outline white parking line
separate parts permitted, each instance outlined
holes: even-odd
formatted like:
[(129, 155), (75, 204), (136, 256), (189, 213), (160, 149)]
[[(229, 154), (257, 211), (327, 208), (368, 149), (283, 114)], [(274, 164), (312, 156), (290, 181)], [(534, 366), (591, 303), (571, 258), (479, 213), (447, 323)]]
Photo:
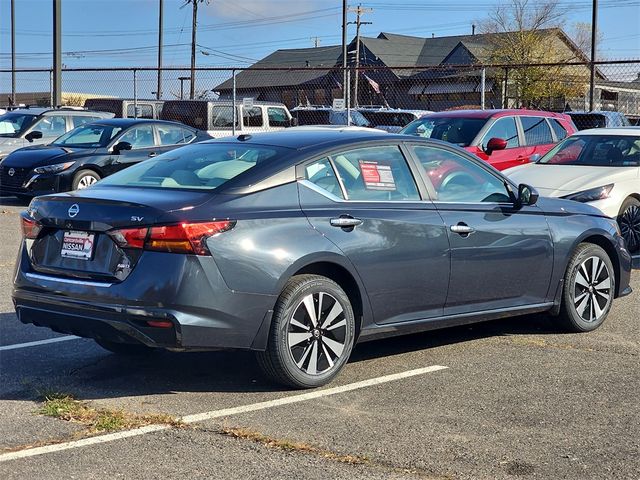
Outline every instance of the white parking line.
[[(347, 392), (434, 372), (449, 368), (445, 366), (436, 365), (370, 379), (336, 387), (299, 394), (273, 400), (185, 416), (181, 420), (185, 423), (189, 424), (217, 418), (231, 416), (310, 400)], [(73, 441), (22, 450), (8, 453), (0, 454), (0, 462), (30, 457), (103, 443), (169, 429), (169, 425), (151, 425), (140, 428)]]
[(31, 347), (35, 346), (48, 344), (66, 341), (73, 340), (81, 338), (76, 336), (63, 336), (44, 340), (28, 342), (24, 343), (8, 345), (4, 346), (0, 346), (0, 351), (12, 350)]

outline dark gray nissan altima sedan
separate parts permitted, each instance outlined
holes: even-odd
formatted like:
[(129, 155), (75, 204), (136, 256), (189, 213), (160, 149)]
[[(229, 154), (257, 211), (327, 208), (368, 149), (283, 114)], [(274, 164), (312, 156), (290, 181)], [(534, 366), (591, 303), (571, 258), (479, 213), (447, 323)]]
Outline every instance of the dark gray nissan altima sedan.
[(125, 353), (166, 349), (254, 349), (264, 372), (275, 380), (296, 387), (315, 387), (329, 382), (346, 363), (356, 341), (548, 310), (562, 327), (574, 331), (592, 331), (604, 321), (615, 297), (629, 294), (630, 257), (616, 223), (588, 205), (565, 200), (540, 198), (530, 186), (513, 184), (493, 168), (451, 144), (405, 136), (355, 131), (310, 130), (248, 135), (187, 146), (123, 170), (82, 191), (37, 197), (22, 216), (23, 240), (12, 295), (20, 321), (90, 338), (111, 351)]

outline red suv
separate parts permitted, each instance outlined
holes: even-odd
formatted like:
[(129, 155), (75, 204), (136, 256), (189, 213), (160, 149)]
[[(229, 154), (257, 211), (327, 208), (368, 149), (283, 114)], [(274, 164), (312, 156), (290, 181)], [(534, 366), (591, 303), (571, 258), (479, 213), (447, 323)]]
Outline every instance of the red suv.
[(565, 114), (523, 109), (493, 109), (491, 110), (464, 110), (439, 112), (426, 115), (412, 122), (403, 128), (400, 133), (443, 140), (460, 146), (473, 153), (499, 170), (505, 169), (530, 162), (533, 155), (543, 155), (559, 141), (572, 134), (577, 130), (570, 117)]

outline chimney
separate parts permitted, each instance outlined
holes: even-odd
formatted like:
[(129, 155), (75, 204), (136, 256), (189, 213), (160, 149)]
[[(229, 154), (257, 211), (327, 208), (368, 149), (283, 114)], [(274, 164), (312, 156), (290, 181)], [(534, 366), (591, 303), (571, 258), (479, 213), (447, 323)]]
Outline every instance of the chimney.
[(472, 24), (472, 35), (476, 35), (475, 34), (476, 25), (474, 24)]

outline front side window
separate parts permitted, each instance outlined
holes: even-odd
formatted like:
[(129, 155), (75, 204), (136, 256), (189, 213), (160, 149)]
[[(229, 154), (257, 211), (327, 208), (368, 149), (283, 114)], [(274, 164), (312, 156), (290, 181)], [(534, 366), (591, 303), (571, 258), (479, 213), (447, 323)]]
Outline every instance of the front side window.
[(275, 107), (268, 107), (267, 112), (270, 126), (279, 127), (286, 127), (290, 126), (289, 118), (285, 110), (281, 108)]
[(373, 201), (403, 201), (420, 199), (416, 184), (405, 159), (398, 146), (379, 146), (352, 150), (333, 155), (332, 159), (338, 174), (345, 188), (348, 200)]
[(30, 115), (14, 113), (10, 112), (0, 116), (0, 137), (17, 137), (29, 127), (35, 119), (35, 115)]
[(66, 132), (66, 118), (63, 116), (45, 116), (36, 123), (32, 129), (32, 131), (39, 131), (43, 133), (43, 137), (56, 138), (62, 135)]
[(456, 153), (441, 148), (415, 145), (413, 150), (424, 169), (435, 191), (435, 201), (454, 203), (511, 203), (512, 200), (505, 185), (504, 180), (492, 174), (472, 161)]
[(551, 133), (551, 131), (544, 117), (528, 117), (524, 116), (520, 117), (525, 137), (526, 144), (530, 146), (535, 145), (553, 144), (554, 142)]
[(133, 149), (153, 147), (155, 144), (152, 125), (142, 125), (133, 128), (126, 132), (119, 140), (119, 142), (126, 142), (130, 143)]
[(611, 167), (640, 166), (640, 136), (587, 135), (569, 137), (557, 145), (538, 161), (539, 164), (553, 164)]
[(243, 109), (243, 123), (245, 127), (263, 127), (263, 120), (262, 109), (259, 107), (254, 107), (249, 109)]
[(122, 127), (107, 125), (84, 125), (70, 131), (57, 139), (52, 145), (58, 146), (95, 148), (107, 146), (112, 139), (122, 131)]
[(568, 132), (567, 131), (561, 123), (556, 119), (550, 119), (550, 122), (556, 136), (557, 141), (563, 140), (564, 139), (568, 136)]
[(326, 158), (325, 158), (308, 165), (305, 169), (305, 178), (312, 183), (331, 194), (340, 198), (344, 198), (337, 178), (330, 161)]
[(233, 115), (234, 115), (232, 106), (215, 106), (211, 108), (211, 123), (213, 128), (233, 128)]
[(434, 117), (424, 117), (408, 124), (400, 133), (446, 141), (464, 147), (469, 147), (486, 122), (486, 118)]
[(514, 117), (504, 117), (496, 120), (486, 133), (482, 142), (482, 147), (485, 151), (488, 143), (491, 138), (499, 138), (507, 141), (507, 148), (512, 148), (520, 146), (517, 129)]
[(159, 134), (160, 141), (160, 145), (168, 145), (185, 144), (190, 142), (195, 138), (195, 133), (191, 130), (176, 126), (159, 124), (156, 127)]

